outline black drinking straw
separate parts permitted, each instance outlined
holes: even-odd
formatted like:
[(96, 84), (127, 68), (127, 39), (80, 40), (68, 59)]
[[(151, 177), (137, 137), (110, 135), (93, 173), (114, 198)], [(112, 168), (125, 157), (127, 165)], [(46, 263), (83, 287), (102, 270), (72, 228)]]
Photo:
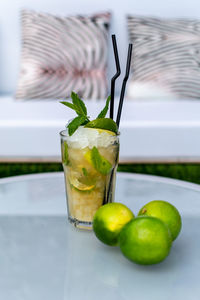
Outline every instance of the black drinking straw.
[(116, 37), (113, 33), (112, 37), (112, 41), (114, 53), (116, 68), (116, 72), (114, 76), (112, 77), (111, 82), (111, 92), (110, 109), (110, 118), (113, 119), (114, 109), (114, 101), (115, 85), (115, 80), (120, 76), (121, 72), (119, 60), (117, 45), (116, 41)]
[(124, 77), (121, 90), (119, 103), (117, 117), (116, 122), (119, 129), (119, 126), (121, 115), (123, 103), (125, 93), (126, 85), (129, 75), (130, 71), (131, 60), (132, 48), (132, 44), (129, 44), (128, 51), (126, 67), (125, 77)]
[[(119, 125), (122, 111), (122, 107), (123, 105), (125, 92), (126, 86), (127, 81), (129, 76), (131, 63), (131, 57), (133, 44), (129, 44), (128, 48), (128, 52), (126, 64), (126, 70), (122, 85), (122, 87), (120, 95), (119, 105), (117, 114), (117, 118), (116, 122), (119, 129)], [(110, 181), (108, 186), (107, 197), (105, 198), (110, 199), (112, 198), (109, 198), (109, 195), (112, 191), (112, 185), (114, 173), (114, 169), (112, 169), (112, 171), (110, 175)], [(114, 80), (120, 75), (120, 74), (116, 77), (115, 77), (117, 73), (113, 76)], [(115, 39), (115, 35), (114, 37), (112, 36), (113, 39)], [(121, 72), (120, 70), (120, 66), (119, 68), (119, 72)], [(112, 81), (111, 83), (111, 89), (112, 87)], [(114, 47), (114, 42), (113, 44), (113, 49)], [(117, 53), (117, 57), (118, 57), (118, 53), (116, 52)], [(117, 64), (116, 62), (116, 66), (117, 68)], [(104, 202), (103, 204), (105, 204)]]
[[(129, 44), (127, 59), (126, 68), (125, 76), (123, 80), (122, 87), (120, 95), (120, 99), (119, 104), (117, 118), (116, 122), (119, 129), (119, 126), (121, 115), (123, 103), (125, 92), (126, 84), (129, 76), (130, 70), (131, 60), (132, 48), (132, 44)], [(107, 199), (111, 199), (111, 195), (109, 198), (109, 195), (112, 191), (112, 185), (114, 173), (114, 169), (113, 168), (111, 172), (110, 179), (107, 194)]]

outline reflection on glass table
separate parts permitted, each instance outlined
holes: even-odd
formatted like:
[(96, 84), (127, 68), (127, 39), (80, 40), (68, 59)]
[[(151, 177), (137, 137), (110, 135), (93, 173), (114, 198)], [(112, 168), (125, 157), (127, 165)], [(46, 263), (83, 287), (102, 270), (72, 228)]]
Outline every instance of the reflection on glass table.
[(55, 300), (99, 299), (120, 300), (136, 298), (143, 300), (150, 299), (159, 300), (177, 299), (186, 300), (199, 300), (200, 288), (199, 284), (200, 272), (200, 241), (199, 237), (200, 219), (200, 186), (180, 181), (158, 177), (135, 174), (118, 173), (116, 188), (116, 201), (124, 203), (133, 210), (136, 215), (142, 205), (152, 200), (159, 199), (168, 201), (174, 204), (181, 213), (183, 220), (182, 232), (179, 237), (174, 243), (169, 257), (162, 263), (152, 266), (139, 266), (124, 258), (117, 247), (109, 247), (98, 241), (92, 232), (81, 231), (74, 228), (67, 221), (67, 211), (65, 199), (64, 180), (63, 173), (46, 174), (22, 176), (0, 180), (0, 299), (4, 300), (37, 300), (44, 299)]

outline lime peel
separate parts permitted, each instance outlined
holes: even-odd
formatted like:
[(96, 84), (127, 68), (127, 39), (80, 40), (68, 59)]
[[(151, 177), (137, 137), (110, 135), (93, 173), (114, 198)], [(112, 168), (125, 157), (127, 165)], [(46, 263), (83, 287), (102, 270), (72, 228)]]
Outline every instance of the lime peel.
[(170, 251), (172, 243), (172, 239), (170, 231), (167, 225), (161, 220), (157, 218), (149, 216), (141, 216), (132, 220), (123, 227), (120, 234), (119, 238), (119, 242), (120, 248), (125, 257), (134, 262), (138, 264), (149, 265), (159, 263), (165, 259), (168, 255)]
[(89, 185), (87, 185), (81, 182), (76, 178), (69, 178), (70, 186), (74, 188), (79, 191), (84, 192), (89, 192), (93, 190), (95, 188), (95, 184)]
[(138, 216), (150, 216), (155, 217), (161, 220), (165, 223), (166, 223), (170, 230), (172, 235), (173, 240), (175, 240), (179, 234), (182, 226), (181, 217), (178, 211), (175, 206), (170, 203), (166, 201), (160, 200), (154, 200), (144, 205), (140, 210), (138, 214)]
[(115, 203), (109, 203), (102, 206), (98, 209), (94, 217), (93, 222), (93, 229), (96, 236), (99, 240), (106, 244), (110, 246), (114, 246), (118, 245), (119, 235), (124, 225), (131, 221), (134, 217), (133, 213), (128, 207), (121, 203), (113, 202)]

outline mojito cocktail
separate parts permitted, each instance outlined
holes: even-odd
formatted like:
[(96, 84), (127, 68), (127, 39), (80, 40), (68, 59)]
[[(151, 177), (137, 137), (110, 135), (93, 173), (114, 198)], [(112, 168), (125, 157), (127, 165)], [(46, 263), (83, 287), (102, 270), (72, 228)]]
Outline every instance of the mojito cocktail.
[(92, 224), (93, 217), (95, 213), (101, 205), (114, 201), (115, 177), (119, 153), (119, 137), (113, 131), (97, 128), (87, 128), (83, 126), (79, 126), (77, 130), (70, 137), (68, 130), (65, 130), (60, 133), (61, 137), (62, 161), (64, 170), (66, 191), (67, 196), (68, 216), (69, 220), (77, 227), (90, 229)]

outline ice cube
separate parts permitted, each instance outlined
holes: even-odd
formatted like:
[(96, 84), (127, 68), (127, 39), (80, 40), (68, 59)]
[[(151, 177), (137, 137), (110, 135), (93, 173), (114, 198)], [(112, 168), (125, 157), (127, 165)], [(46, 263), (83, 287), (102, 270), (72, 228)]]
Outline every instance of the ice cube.
[(107, 147), (113, 143), (116, 138), (116, 136), (114, 136), (105, 131), (101, 131), (95, 128), (86, 128), (82, 126), (80, 126), (74, 133), (72, 136), (67, 136), (67, 142), (69, 146), (70, 147), (78, 149), (82, 149), (88, 147), (91, 149), (95, 146), (96, 147)]

